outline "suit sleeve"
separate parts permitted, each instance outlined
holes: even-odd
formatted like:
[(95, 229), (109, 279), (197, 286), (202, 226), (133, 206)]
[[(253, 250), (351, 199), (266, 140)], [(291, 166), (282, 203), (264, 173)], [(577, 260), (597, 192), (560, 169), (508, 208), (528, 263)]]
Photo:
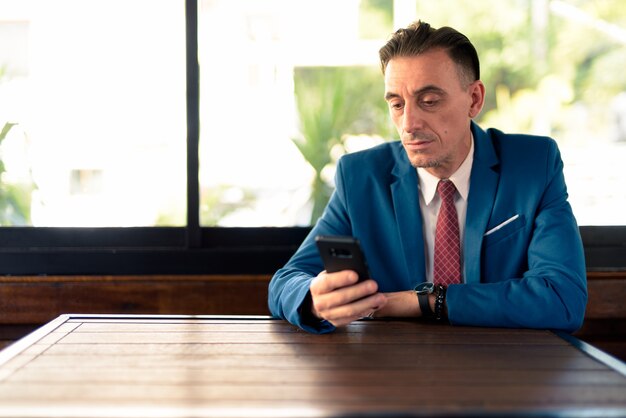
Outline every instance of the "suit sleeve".
[(351, 235), (351, 226), (347, 213), (342, 170), (344, 165), (340, 159), (335, 177), (336, 187), (322, 216), (293, 256), (284, 267), (276, 272), (269, 284), (268, 305), (272, 315), (284, 319), (308, 332), (315, 333), (325, 333), (334, 331), (335, 327), (327, 321), (320, 321), (310, 314), (310, 283), (324, 268), (316, 246), (315, 239), (316, 235)]
[[(563, 166), (557, 146), (553, 144), (548, 151), (545, 187), (540, 197), (534, 213), (525, 213), (530, 222), (529, 243), (526, 255), (527, 269), (518, 277), (502, 277), (486, 282), (450, 286), (447, 293), (447, 305), (450, 323), (461, 325), (554, 329), (573, 332), (582, 325), (587, 299), (586, 276), (583, 247), (578, 227), (567, 198), (567, 193), (563, 172)], [(490, 263), (485, 258), (482, 263)]]

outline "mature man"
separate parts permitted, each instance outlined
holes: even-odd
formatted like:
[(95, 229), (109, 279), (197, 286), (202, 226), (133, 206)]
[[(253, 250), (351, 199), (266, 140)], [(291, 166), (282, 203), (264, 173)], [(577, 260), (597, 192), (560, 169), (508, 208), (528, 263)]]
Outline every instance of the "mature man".
[[(324, 333), (363, 317), (429, 317), (460, 325), (543, 328), (575, 331), (582, 323), (587, 297), (584, 257), (579, 231), (568, 200), (561, 158), (555, 141), (546, 137), (505, 134), (495, 129), (483, 130), (472, 121), (482, 109), (486, 89), (480, 80), (478, 55), (468, 38), (451, 28), (432, 29), (427, 23), (418, 22), (396, 32), (379, 52), (385, 81), (385, 99), (401, 140), (344, 156), (337, 166), (336, 189), (323, 215), (290, 261), (274, 275), (269, 288), (269, 306), (273, 315), (281, 317), (310, 332)], [(358, 281), (355, 271), (325, 272), (313, 238), (318, 235), (347, 235), (359, 238), (369, 265), (372, 280)]]

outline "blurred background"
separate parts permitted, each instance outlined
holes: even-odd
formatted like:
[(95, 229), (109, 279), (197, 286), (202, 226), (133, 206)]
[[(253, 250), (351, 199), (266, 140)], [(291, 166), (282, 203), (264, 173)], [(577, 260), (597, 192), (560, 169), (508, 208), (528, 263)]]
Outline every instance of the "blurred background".
[[(626, 225), (626, 171), (621, 162), (626, 161), (626, 9), (622, 0), (417, 0), (200, 0), (198, 50), (200, 66), (200, 220), (202, 226), (308, 226), (318, 218), (330, 194), (336, 161), (341, 155), (397, 138), (383, 99), (383, 81), (378, 62), (378, 50), (394, 30), (420, 18), (435, 27), (449, 25), (469, 36), (479, 52), (483, 80), (487, 88), (487, 103), (477, 122), (484, 128), (552, 136), (560, 144), (571, 202), (580, 225)], [(184, 0), (0, 0), (0, 226), (74, 227), (183, 226), (187, 221), (185, 7)]]

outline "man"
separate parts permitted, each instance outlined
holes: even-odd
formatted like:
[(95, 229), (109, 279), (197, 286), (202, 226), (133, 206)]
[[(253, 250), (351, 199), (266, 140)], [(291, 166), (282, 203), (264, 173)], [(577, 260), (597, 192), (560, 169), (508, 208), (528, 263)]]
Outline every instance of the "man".
[[(480, 80), (478, 55), (468, 38), (451, 28), (432, 29), (427, 23), (418, 22), (396, 32), (379, 53), (385, 81), (385, 98), (401, 140), (344, 156), (337, 166), (336, 189), (323, 215), (290, 261), (274, 275), (269, 288), (269, 306), (273, 315), (283, 318), (310, 332), (325, 333), (363, 317), (429, 317), (460, 325), (576, 330), (582, 323), (587, 297), (584, 257), (579, 231), (568, 200), (561, 158), (556, 144), (551, 138), (522, 135), (508, 135), (494, 129), (484, 131), (472, 121), (482, 109), (486, 89)], [(359, 282), (355, 271), (325, 272), (314, 242), (317, 235), (348, 235), (359, 239), (368, 262), (372, 279)]]

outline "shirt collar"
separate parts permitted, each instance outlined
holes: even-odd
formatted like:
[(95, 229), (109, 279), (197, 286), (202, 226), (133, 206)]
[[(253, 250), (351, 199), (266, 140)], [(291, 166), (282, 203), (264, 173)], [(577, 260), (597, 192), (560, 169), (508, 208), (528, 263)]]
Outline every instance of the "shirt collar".
[[(449, 180), (453, 182), (460, 196), (467, 201), (469, 190), (469, 183), (472, 165), (473, 164), (474, 144), (473, 134), (471, 134), (471, 139), (470, 149), (467, 156), (457, 171), (450, 176)], [(440, 179), (426, 171), (426, 169), (420, 167), (417, 168), (419, 185), (420, 190), (425, 203), (428, 205), (432, 202), (436, 193), (437, 186)]]

